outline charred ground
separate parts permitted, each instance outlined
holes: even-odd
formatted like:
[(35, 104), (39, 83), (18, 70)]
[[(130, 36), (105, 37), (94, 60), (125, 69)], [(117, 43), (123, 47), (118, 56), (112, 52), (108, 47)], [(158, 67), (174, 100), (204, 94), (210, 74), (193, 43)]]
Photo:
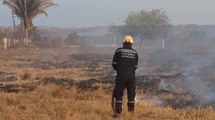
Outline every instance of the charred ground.
[[(69, 47), (63, 48), (37, 48), (33, 46), (6, 50), (1, 50), (0, 79), (0, 91), (9, 99), (13, 93), (25, 95), (33, 94), (40, 89), (51, 85), (53, 88), (52, 95), (57, 96), (60, 94), (64, 94), (60, 89), (67, 92), (74, 90), (77, 92), (73, 97), (77, 98), (73, 101), (80, 100), (93, 100), (107, 98), (108, 100), (112, 93), (114, 83), (115, 73), (111, 66), (111, 62), (115, 48), (105, 48), (106, 50), (99, 48), (84, 48), (86, 49)], [(201, 109), (213, 109), (215, 104), (215, 100), (213, 95), (214, 91), (213, 87), (215, 83), (214, 80), (214, 75), (213, 71), (215, 70), (214, 59), (213, 55), (202, 52), (200, 53), (169, 52), (169, 50), (156, 50), (150, 51), (144, 50), (139, 50), (140, 61), (137, 73), (137, 103), (145, 106), (160, 107), (167, 109), (172, 108), (179, 111), (183, 110), (192, 109), (193, 111)], [(140, 109), (136, 119), (146, 118), (151, 117), (146, 115), (146, 113), (142, 116)], [(96, 97), (91, 98), (87, 93), (88, 92), (99, 94), (96, 99)], [(213, 112), (209, 110), (210, 118), (213, 118), (214, 114)], [(20, 109), (27, 110), (26, 106), (22, 106), (18, 105)], [(197, 116), (196, 118), (204, 118), (204, 116), (199, 117)], [(189, 116), (184, 116), (184, 118), (189, 118)], [(107, 111), (111, 112), (109, 107)], [(151, 118), (156, 118), (159, 116), (155, 116)], [(190, 117), (192, 120), (196, 117)], [(181, 118), (176, 116), (173, 118)], [(68, 118), (75, 118), (73, 116)]]

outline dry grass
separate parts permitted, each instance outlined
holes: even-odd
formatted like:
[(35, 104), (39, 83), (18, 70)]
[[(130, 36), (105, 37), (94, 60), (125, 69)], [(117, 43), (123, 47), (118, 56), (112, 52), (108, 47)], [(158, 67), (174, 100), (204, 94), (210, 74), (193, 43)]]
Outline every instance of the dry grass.
[[(43, 79), (52, 77), (58, 79), (67, 79), (82, 80), (98, 73), (90, 74), (88, 70), (89, 66), (85, 68), (78, 67), (70, 68), (39, 68), (31, 66), (32, 61), (39, 59), (50, 61), (59, 61), (71, 55), (70, 50), (41, 49), (29, 48), (5, 51), (0, 51), (1, 56), (0, 63), (0, 70), (5, 72), (14, 74), (14, 78), (9, 79), (0, 83), (10, 84), (12, 83), (18, 85), (29, 83), (35, 83), (36, 88), (31, 91), (14, 93), (0, 92), (0, 120), (112, 120), (112, 112), (110, 103), (111, 99), (111, 93), (113, 88), (113, 84), (98, 84), (99, 88), (95, 89), (81, 89), (74, 86), (67, 86), (51, 83), (43, 84), (39, 84)], [(170, 107), (157, 107), (150, 104), (150, 99), (146, 99), (146, 94), (138, 91), (137, 95), (140, 97), (136, 105), (136, 109), (134, 114), (127, 113), (126, 97), (124, 97), (123, 111), (121, 117), (118, 119), (125, 120), (215, 120), (215, 114), (213, 108), (209, 107), (204, 109), (195, 109), (191, 108), (183, 109), (174, 109)], [(27, 51), (24, 55), (22, 51)], [(99, 66), (99, 71), (101, 71), (101, 66)], [(61, 58), (56, 57), (60, 54)], [(102, 62), (102, 66), (106, 66)], [(140, 87), (140, 91), (142, 91)]]
[[(12, 94), (4, 93), (0, 93), (0, 102), (1, 100), (0, 109), (1, 120), (18, 120), (22, 119), (27, 120), (102, 120), (109, 120), (113, 119), (110, 104), (110, 95), (106, 94), (105, 93), (104, 89), (92, 90), (83, 91), (74, 87), (66, 88), (52, 84), (44, 86), (39, 86), (32, 92)], [(212, 108), (202, 109), (181, 109), (175, 110), (169, 107), (162, 108), (160, 107), (153, 107), (149, 106), (144, 101), (136, 103), (136, 110), (134, 114), (131, 114), (126, 111), (126, 105), (124, 101), (123, 108), (123, 112), (121, 116), (121, 120), (140, 120), (144, 119), (151, 120), (155, 120), (159, 119), (170, 120), (214, 120), (215, 114)]]

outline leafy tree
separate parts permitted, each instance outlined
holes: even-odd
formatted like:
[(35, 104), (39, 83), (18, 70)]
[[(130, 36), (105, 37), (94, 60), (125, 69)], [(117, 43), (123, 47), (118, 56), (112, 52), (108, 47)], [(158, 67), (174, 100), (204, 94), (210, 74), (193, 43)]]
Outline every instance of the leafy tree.
[(143, 42), (143, 39), (147, 38), (151, 38), (158, 37), (158, 36), (165, 37), (168, 29), (170, 25), (170, 20), (165, 11), (161, 9), (154, 9), (150, 11), (144, 10), (142, 10), (138, 12), (131, 12), (126, 19), (124, 25), (120, 26), (119, 30), (124, 34), (130, 34), (134, 36), (139, 37)]
[(30, 36), (32, 36), (32, 41), (35, 42), (41, 42), (42, 39), (41, 38), (40, 33), (39, 35), (37, 27), (33, 27), (29, 32)]
[(33, 26), (33, 19), (39, 15), (41, 14), (45, 14), (47, 16), (46, 10), (50, 7), (57, 5), (53, 3), (53, 0), (3, 0), (3, 4), (6, 5), (10, 8), (11, 8), (13, 13), (19, 18), (20, 18), (21, 23), (25, 31), (25, 36), (28, 41), (29, 34), (28, 36), (28, 30), (32, 28)]

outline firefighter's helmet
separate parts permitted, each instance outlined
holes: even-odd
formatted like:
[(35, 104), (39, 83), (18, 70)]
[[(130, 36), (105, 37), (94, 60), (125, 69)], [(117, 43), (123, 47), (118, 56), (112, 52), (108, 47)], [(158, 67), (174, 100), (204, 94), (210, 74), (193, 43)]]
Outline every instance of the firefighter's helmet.
[(134, 43), (134, 41), (131, 35), (126, 35), (123, 40), (123, 44), (124, 42), (128, 42), (132, 44)]

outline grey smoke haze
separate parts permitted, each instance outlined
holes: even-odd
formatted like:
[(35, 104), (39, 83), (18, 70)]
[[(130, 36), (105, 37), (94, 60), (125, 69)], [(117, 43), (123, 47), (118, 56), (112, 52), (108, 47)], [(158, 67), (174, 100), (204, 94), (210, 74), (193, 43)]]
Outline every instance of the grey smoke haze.
[[(165, 54), (169, 54), (167, 58), (165, 55), (158, 56), (160, 59), (156, 61), (163, 61), (159, 64), (170, 64), (172, 63), (178, 67), (177, 71), (182, 73), (181, 77), (175, 80), (173, 79), (166, 82), (161, 82), (161, 87), (171, 87), (172, 90), (176, 90), (177, 92), (177, 86), (183, 85), (186, 89), (186, 91), (187, 91), (196, 97), (195, 99), (199, 100), (198, 106), (201, 102), (205, 102), (214, 105), (215, 99), (215, 95), (214, 97), (215, 91), (215, 86), (214, 88), (215, 82), (214, 72), (215, 68), (215, 55), (213, 51), (215, 50), (211, 44), (215, 44), (211, 40), (210, 42), (206, 41), (204, 42), (207, 43), (207, 47), (201, 47), (201, 42), (199, 43), (195, 41), (198, 46), (198, 51), (196, 51), (196, 47), (192, 48), (194, 46), (190, 44), (190, 48), (183, 48), (183, 46), (180, 48), (172, 49), (168, 51), (165, 51)], [(183, 52), (182, 51), (176, 49), (185, 49)]]
[[(110, 25), (111, 23), (118, 24), (122, 24), (127, 16), (131, 11), (138, 11), (142, 9), (150, 10), (156, 8), (158, 8), (166, 10), (173, 24), (191, 24), (189, 23), (198, 24), (215, 24), (215, 18), (214, 14), (215, 8), (214, 6), (215, 2), (214, 0), (158, 0), (102, 0), (93, 0), (89, 1), (83, 0), (55, 0), (58, 6), (49, 9), (48, 12), (49, 17), (39, 16), (35, 21), (35, 25), (40, 26), (49, 26), (72, 27), (79, 27), (105, 25)], [(12, 25), (11, 12), (9, 8), (0, 4), (0, 26), (7, 26)]]
[[(188, 104), (194, 107), (205, 107), (208, 105), (215, 106), (215, 72), (214, 74), (215, 68), (215, 55), (214, 50), (215, 50), (214, 46), (215, 42), (211, 40), (190, 40), (182, 41), (178, 40), (177, 42), (173, 42), (164, 49), (159, 49), (143, 57), (142, 53), (140, 56), (143, 60), (140, 61), (140, 64), (144, 64), (145, 69), (141, 66), (138, 67), (137, 75), (141, 75), (145, 74), (146, 75), (158, 77), (161, 81), (158, 87), (161, 90), (168, 91), (174, 94), (178, 101), (185, 99), (184, 105), (183, 107), (187, 107)], [(165, 99), (159, 98), (151, 98), (156, 101), (149, 100), (149, 102), (159, 106), (165, 105)], [(192, 103), (187, 104), (185, 97), (191, 100)], [(171, 77), (159, 77), (160, 76), (169, 76)], [(147, 52), (146, 50), (143, 54)], [(142, 72), (145, 71), (147, 72)]]
[[(215, 102), (215, 95), (214, 97), (215, 90), (214, 86), (213, 86), (215, 82), (214, 81), (215, 78), (214, 75), (210, 73), (213, 72), (215, 68), (215, 55), (213, 54), (209, 54), (205, 53), (207, 54), (197, 55), (191, 55), (184, 59), (190, 64), (183, 69), (183, 70), (185, 77), (182, 82), (184, 83), (189, 91), (195, 95), (199, 97), (199, 99), (204, 100), (211, 102)], [(210, 71), (207, 70), (209, 69)]]

